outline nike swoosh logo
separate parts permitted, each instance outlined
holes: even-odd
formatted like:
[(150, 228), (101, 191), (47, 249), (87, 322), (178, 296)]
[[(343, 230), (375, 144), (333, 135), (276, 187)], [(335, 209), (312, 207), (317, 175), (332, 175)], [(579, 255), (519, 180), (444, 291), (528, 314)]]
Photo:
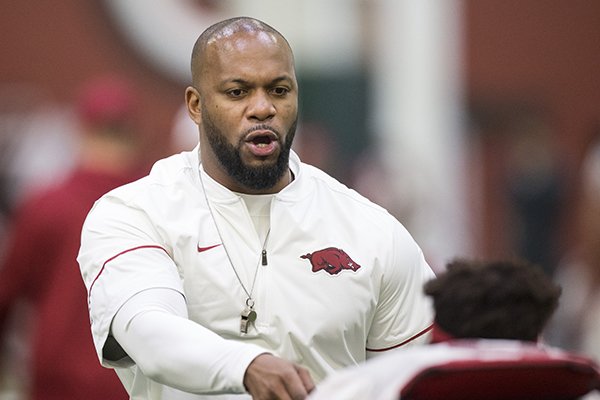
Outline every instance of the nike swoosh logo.
[(203, 252), (219, 246), (222, 244), (217, 244), (215, 245), (214, 245), (206, 247), (202, 247), (198, 245), (197, 247), (197, 251), (199, 252)]

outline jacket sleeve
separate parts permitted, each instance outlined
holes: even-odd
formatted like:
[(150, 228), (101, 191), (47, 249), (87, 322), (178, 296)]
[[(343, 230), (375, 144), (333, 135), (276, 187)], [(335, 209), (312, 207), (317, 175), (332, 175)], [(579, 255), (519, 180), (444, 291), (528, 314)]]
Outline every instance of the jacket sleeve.
[[(246, 368), (255, 357), (266, 351), (255, 346), (224, 339), (197, 323), (188, 319), (184, 297), (183, 283), (177, 266), (171, 256), (172, 250), (160, 234), (144, 211), (118, 198), (105, 197), (95, 205), (84, 223), (78, 260), (87, 289), (92, 333), (98, 357), (104, 366), (113, 368), (128, 367), (135, 364), (145, 376), (158, 382), (182, 390), (195, 393), (244, 393), (243, 378)], [(160, 300), (167, 293), (166, 300)], [(113, 324), (114, 335), (110, 331)]]
[(390, 240), (387, 246), (389, 256), (386, 260), (376, 312), (369, 333), (367, 344), (367, 357), (371, 357), (383, 352), (407, 345), (427, 342), (433, 321), (433, 309), (430, 299), (424, 294), (423, 287), (426, 282), (434, 277), (434, 273), (426, 261), (422, 251), (409, 233), (400, 223), (396, 221), (389, 236)]
[(153, 380), (190, 393), (244, 393), (243, 379), (246, 369), (254, 358), (266, 351), (256, 346), (226, 340), (198, 324), (188, 320), (184, 297), (178, 292), (167, 289), (150, 289), (139, 293), (127, 301), (117, 313), (112, 324), (111, 331), (117, 341), (145, 375)]

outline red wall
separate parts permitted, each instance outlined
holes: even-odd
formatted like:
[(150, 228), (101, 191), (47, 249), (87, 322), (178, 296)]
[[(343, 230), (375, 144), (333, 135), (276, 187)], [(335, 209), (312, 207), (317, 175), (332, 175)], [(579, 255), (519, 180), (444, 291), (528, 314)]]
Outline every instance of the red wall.
[[(576, 205), (577, 171), (586, 140), (600, 121), (600, 23), (600, 2), (593, 0), (544, 0), (467, 0), (466, 5), (466, 64), (469, 98), (474, 104), (482, 101), (510, 107), (511, 102), (532, 103), (544, 109), (555, 133), (553, 138), (567, 183), (567, 200), (562, 215), (562, 226), (559, 240), (566, 248), (572, 244), (573, 218)], [(474, 165), (473, 168), (481, 168), (485, 177), (483, 199), (484, 209), (481, 247), (486, 255), (496, 255), (510, 251), (509, 238), (505, 224), (508, 218), (506, 199), (502, 199), (498, 190), (506, 161), (501, 137), (483, 139), (483, 165)]]
[(118, 72), (132, 79), (142, 92), (144, 112), (141, 128), (145, 129), (149, 161), (163, 155), (167, 151), (168, 135), (172, 119), (178, 105), (183, 102), (183, 88), (167, 80), (144, 64), (116, 33), (111, 25), (100, 0), (59, 0), (17, 1), (1, 0), (0, 45), (0, 83), (33, 83), (48, 93), (52, 98), (61, 102), (70, 102), (77, 87), (88, 77), (100, 73)]

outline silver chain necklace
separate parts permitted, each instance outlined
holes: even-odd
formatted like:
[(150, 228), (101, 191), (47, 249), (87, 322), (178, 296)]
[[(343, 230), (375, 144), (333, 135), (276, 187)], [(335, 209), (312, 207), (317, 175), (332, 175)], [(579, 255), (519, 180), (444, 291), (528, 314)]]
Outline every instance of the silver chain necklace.
[(255, 301), (253, 297), (253, 292), (258, 272), (260, 265), (267, 266), (267, 257), (266, 246), (270, 232), (270, 226), (267, 232), (263, 243), (261, 252), (255, 270), (251, 286), (249, 292), (244, 284), (235, 267), (224, 240), (218, 225), (208, 198), (206, 188), (203, 181), (202, 172), (199, 165), (198, 171), (205, 200), (210, 214), (230, 265), (239, 283), (247, 297), (245, 302), (245, 306), (240, 314), (240, 333), (245, 335), (248, 331), (249, 325), (253, 325), (258, 315), (254, 309)]

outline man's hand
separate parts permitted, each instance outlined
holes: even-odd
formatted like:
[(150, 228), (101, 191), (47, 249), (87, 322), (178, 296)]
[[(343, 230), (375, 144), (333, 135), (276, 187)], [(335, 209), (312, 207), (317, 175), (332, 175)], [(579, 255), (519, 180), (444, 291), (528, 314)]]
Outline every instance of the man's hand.
[(244, 384), (248, 391), (252, 396), (253, 400), (301, 400), (306, 398), (308, 394), (313, 390), (315, 385), (308, 371), (304, 368), (270, 354), (261, 354), (251, 362), (246, 371), (244, 378)]

